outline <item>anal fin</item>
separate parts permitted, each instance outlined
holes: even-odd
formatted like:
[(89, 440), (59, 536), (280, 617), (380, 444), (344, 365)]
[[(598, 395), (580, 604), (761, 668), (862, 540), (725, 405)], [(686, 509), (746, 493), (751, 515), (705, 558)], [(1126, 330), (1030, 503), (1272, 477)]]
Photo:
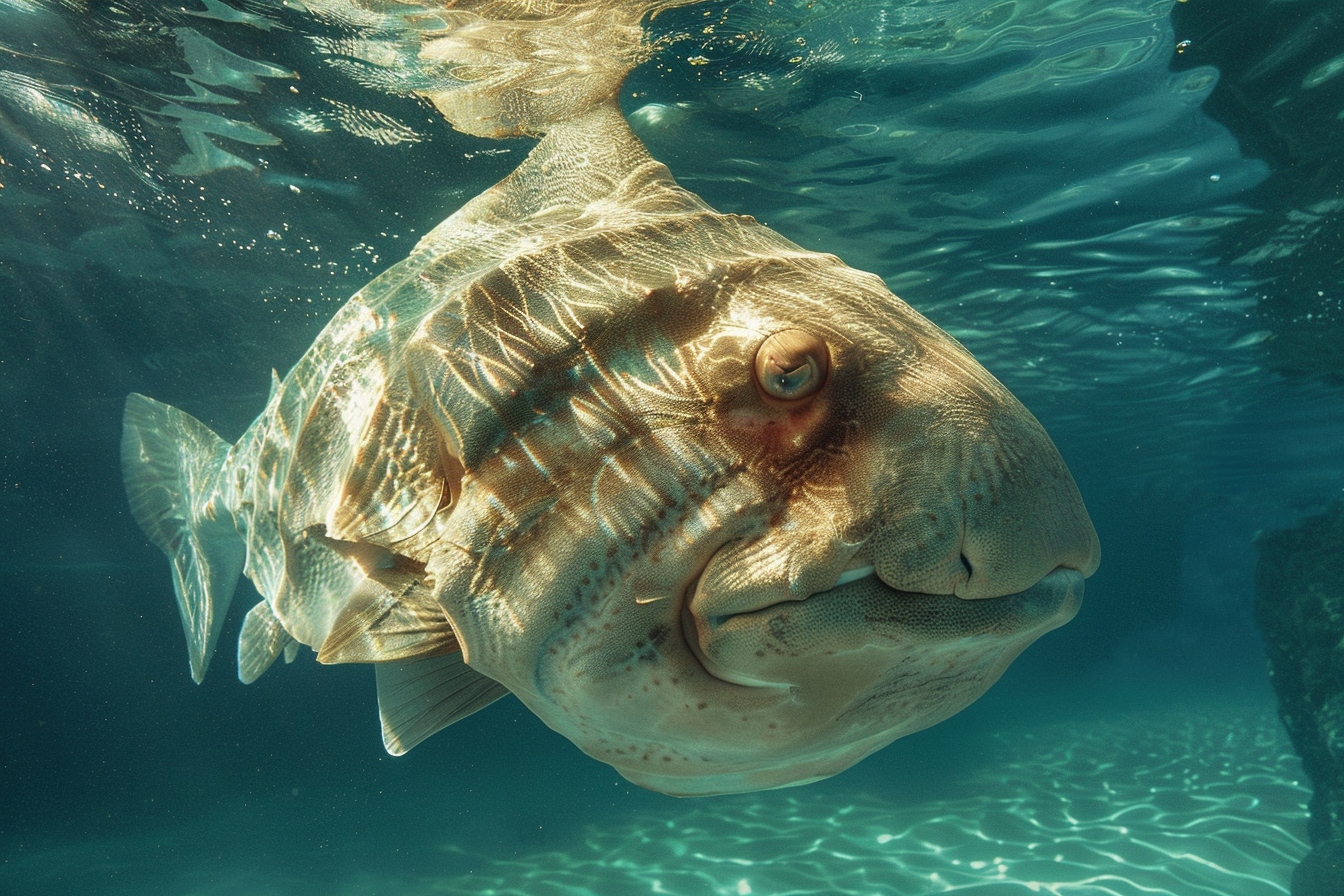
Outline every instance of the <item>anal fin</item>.
[(381, 663), (375, 666), (384, 745), (391, 755), (401, 755), (438, 731), (488, 705), (509, 692), (506, 687), (465, 665), (460, 651), (406, 662)]
[(267, 670), (282, 653), (287, 653), (291, 645), (297, 647), (297, 643), (284, 629), (267, 602), (263, 600), (254, 606), (245, 617), (238, 643), (238, 678), (245, 684), (252, 684)]

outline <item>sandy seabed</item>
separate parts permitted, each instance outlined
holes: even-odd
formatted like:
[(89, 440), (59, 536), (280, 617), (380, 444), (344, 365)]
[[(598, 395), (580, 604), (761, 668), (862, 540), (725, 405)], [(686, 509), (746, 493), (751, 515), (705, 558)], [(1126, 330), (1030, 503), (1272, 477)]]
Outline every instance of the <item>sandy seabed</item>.
[(1076, 724), (997, 738), (1009, 760), (967, 784), (974, 797), (896, 806), (863, 796), (839, 806), (802, 788), (727, 817), (716, 812), (712, 802), (688, 803), (684, 812), (618, 830), (593, 831), (579, 852), (538, 854), (523, 861), (499, 862), (468, 879), (407, 882), (405, 894), (679, 894), (761, 894), (765, 896), (974, 894), (978, 896), (1043, 893), (1065, 896), (1265, 896), (1285, 893), (1292, 868), (1305, 852), (1306, 787), (1295, 778), (1300, 767), (1277, 721), (1270, 712), (1245, 717), (1183, 714), (1136, 715), (1081, 727)]
[[(420, 832), (418, 871), (399, 870), (395, 860), (318, 879), (295, 867), (261, 872), (217, 841), (210, 862), (159, 839), (153, 846), (136, 840), (25, 851), (0, 863), (0, 893), (127, 893), (187, 896), (614, 896), (667, 893), (679, 896), (912, 896), (947, 893), (981, 896), (1278, 896), (1285, 893), (1292, 868), (1305, 852), (1307, 788), (1284, 732), (1271, 711), (1144, 712), (993, 734), (984, 763), (955, 789), (958, 796), (899, 801), (835, 788), (812, 787), (720, 800), (667, 801), (665, 810), (606, 824), (575, 819), (577, 831), (560, 850), (540, 844), (501, 856), (466, 851), (446, 833)], [(207, 829), (175, 834), (181, 845), (211, 838)], [(116, 858), (102, 872), (87, 862), (94, 855)]]

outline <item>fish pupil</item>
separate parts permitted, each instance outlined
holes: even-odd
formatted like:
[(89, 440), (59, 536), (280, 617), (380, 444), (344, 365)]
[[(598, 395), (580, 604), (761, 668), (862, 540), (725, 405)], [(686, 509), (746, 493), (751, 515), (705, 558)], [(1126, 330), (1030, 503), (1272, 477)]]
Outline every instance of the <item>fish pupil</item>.
[(756, 365), (757, 380), (763, 393), (770, 398), (789, 401), (801, 400), (817, 392), (826, 377), (829, 361), (829, 352), (824, 340), (806, 331), (793, 329), (778, 332), (767, 338), (758, 351)]
[(817, 368), (816, 362), (810, 358), (803, 362), (782, 370), (772, 378), (774, 388), (769, 390), (773, 394), (779, 397), (791, 397), (804, 390), (809, 384), (811, 379), (815, 377)]

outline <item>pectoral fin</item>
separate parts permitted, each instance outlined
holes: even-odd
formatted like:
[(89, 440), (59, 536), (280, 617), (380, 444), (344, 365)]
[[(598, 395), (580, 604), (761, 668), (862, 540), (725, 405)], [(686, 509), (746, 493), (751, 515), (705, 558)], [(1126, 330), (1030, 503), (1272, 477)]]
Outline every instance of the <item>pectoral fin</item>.
[(448, 618), (436, 604), (417, 600), (414, 588), (402, 593), (394, 593), (381, 581), (371, 578), (365, 580), (349, 598), (319, 650), (318, 661), (322, 663), (384, 663), (460, 651), (459, 645)]
[(380, 663), (376, 667), (379, 709), (382, 721), (384, 745), (391, 755), (401, 755), (441, 729), (481, 709), (509, 692), (506, 687), (464, 665), (460, 651), (407, 662)]
[(443, 449), (427, 411), (409, 406), (409, 398), (388, 389), (361, 436), (339, 498), (326, 521), (325, 535), (336, 540), (380, 545), (401, 555), (423, 558), (425, 549), (439, 539), (439, 530), (451, 510), (463, 473), (460, 463)]

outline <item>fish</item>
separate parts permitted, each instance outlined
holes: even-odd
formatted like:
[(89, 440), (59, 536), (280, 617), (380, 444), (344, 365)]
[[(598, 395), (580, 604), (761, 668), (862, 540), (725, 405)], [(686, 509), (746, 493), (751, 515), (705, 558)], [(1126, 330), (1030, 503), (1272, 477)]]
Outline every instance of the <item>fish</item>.
[(238, 645), (238, 676), (246, 684), (307, 646), (321, 663), (373, 664), (384, 745), (395, 756), (509, 693), (580, 749), (640, 786), (683, 797), (803, 785), (838, 773), (894, 740), (947, 719), (983, 694), (1028, 645), (1075, 615), (1101, 550), (1078, 487), (1042, 425), (960, 343), (894, 295), (879, 277), (799, 246), (749, 216), (720, 213), (675, 181), (629, 128), (616, 99), (623, 76), (650, 53), (641, 21), (677, 2), (480, 0), (416, 14), (421, 62), (440, 80), (422, 91), (456, 128), (488, 137), (535, 135), (540, 141), (515, 171), (456, 211), (344, 304), (285, 378), (273, 372), (270, 396), (258, 419), (231, 445), (186, 412), (133, 393), (125, 405), (121, 464), (133, 517), (170, 560), (194, 681), (204, 677), (240, 577), (250, 578), (261, 598), (243, 617)]

